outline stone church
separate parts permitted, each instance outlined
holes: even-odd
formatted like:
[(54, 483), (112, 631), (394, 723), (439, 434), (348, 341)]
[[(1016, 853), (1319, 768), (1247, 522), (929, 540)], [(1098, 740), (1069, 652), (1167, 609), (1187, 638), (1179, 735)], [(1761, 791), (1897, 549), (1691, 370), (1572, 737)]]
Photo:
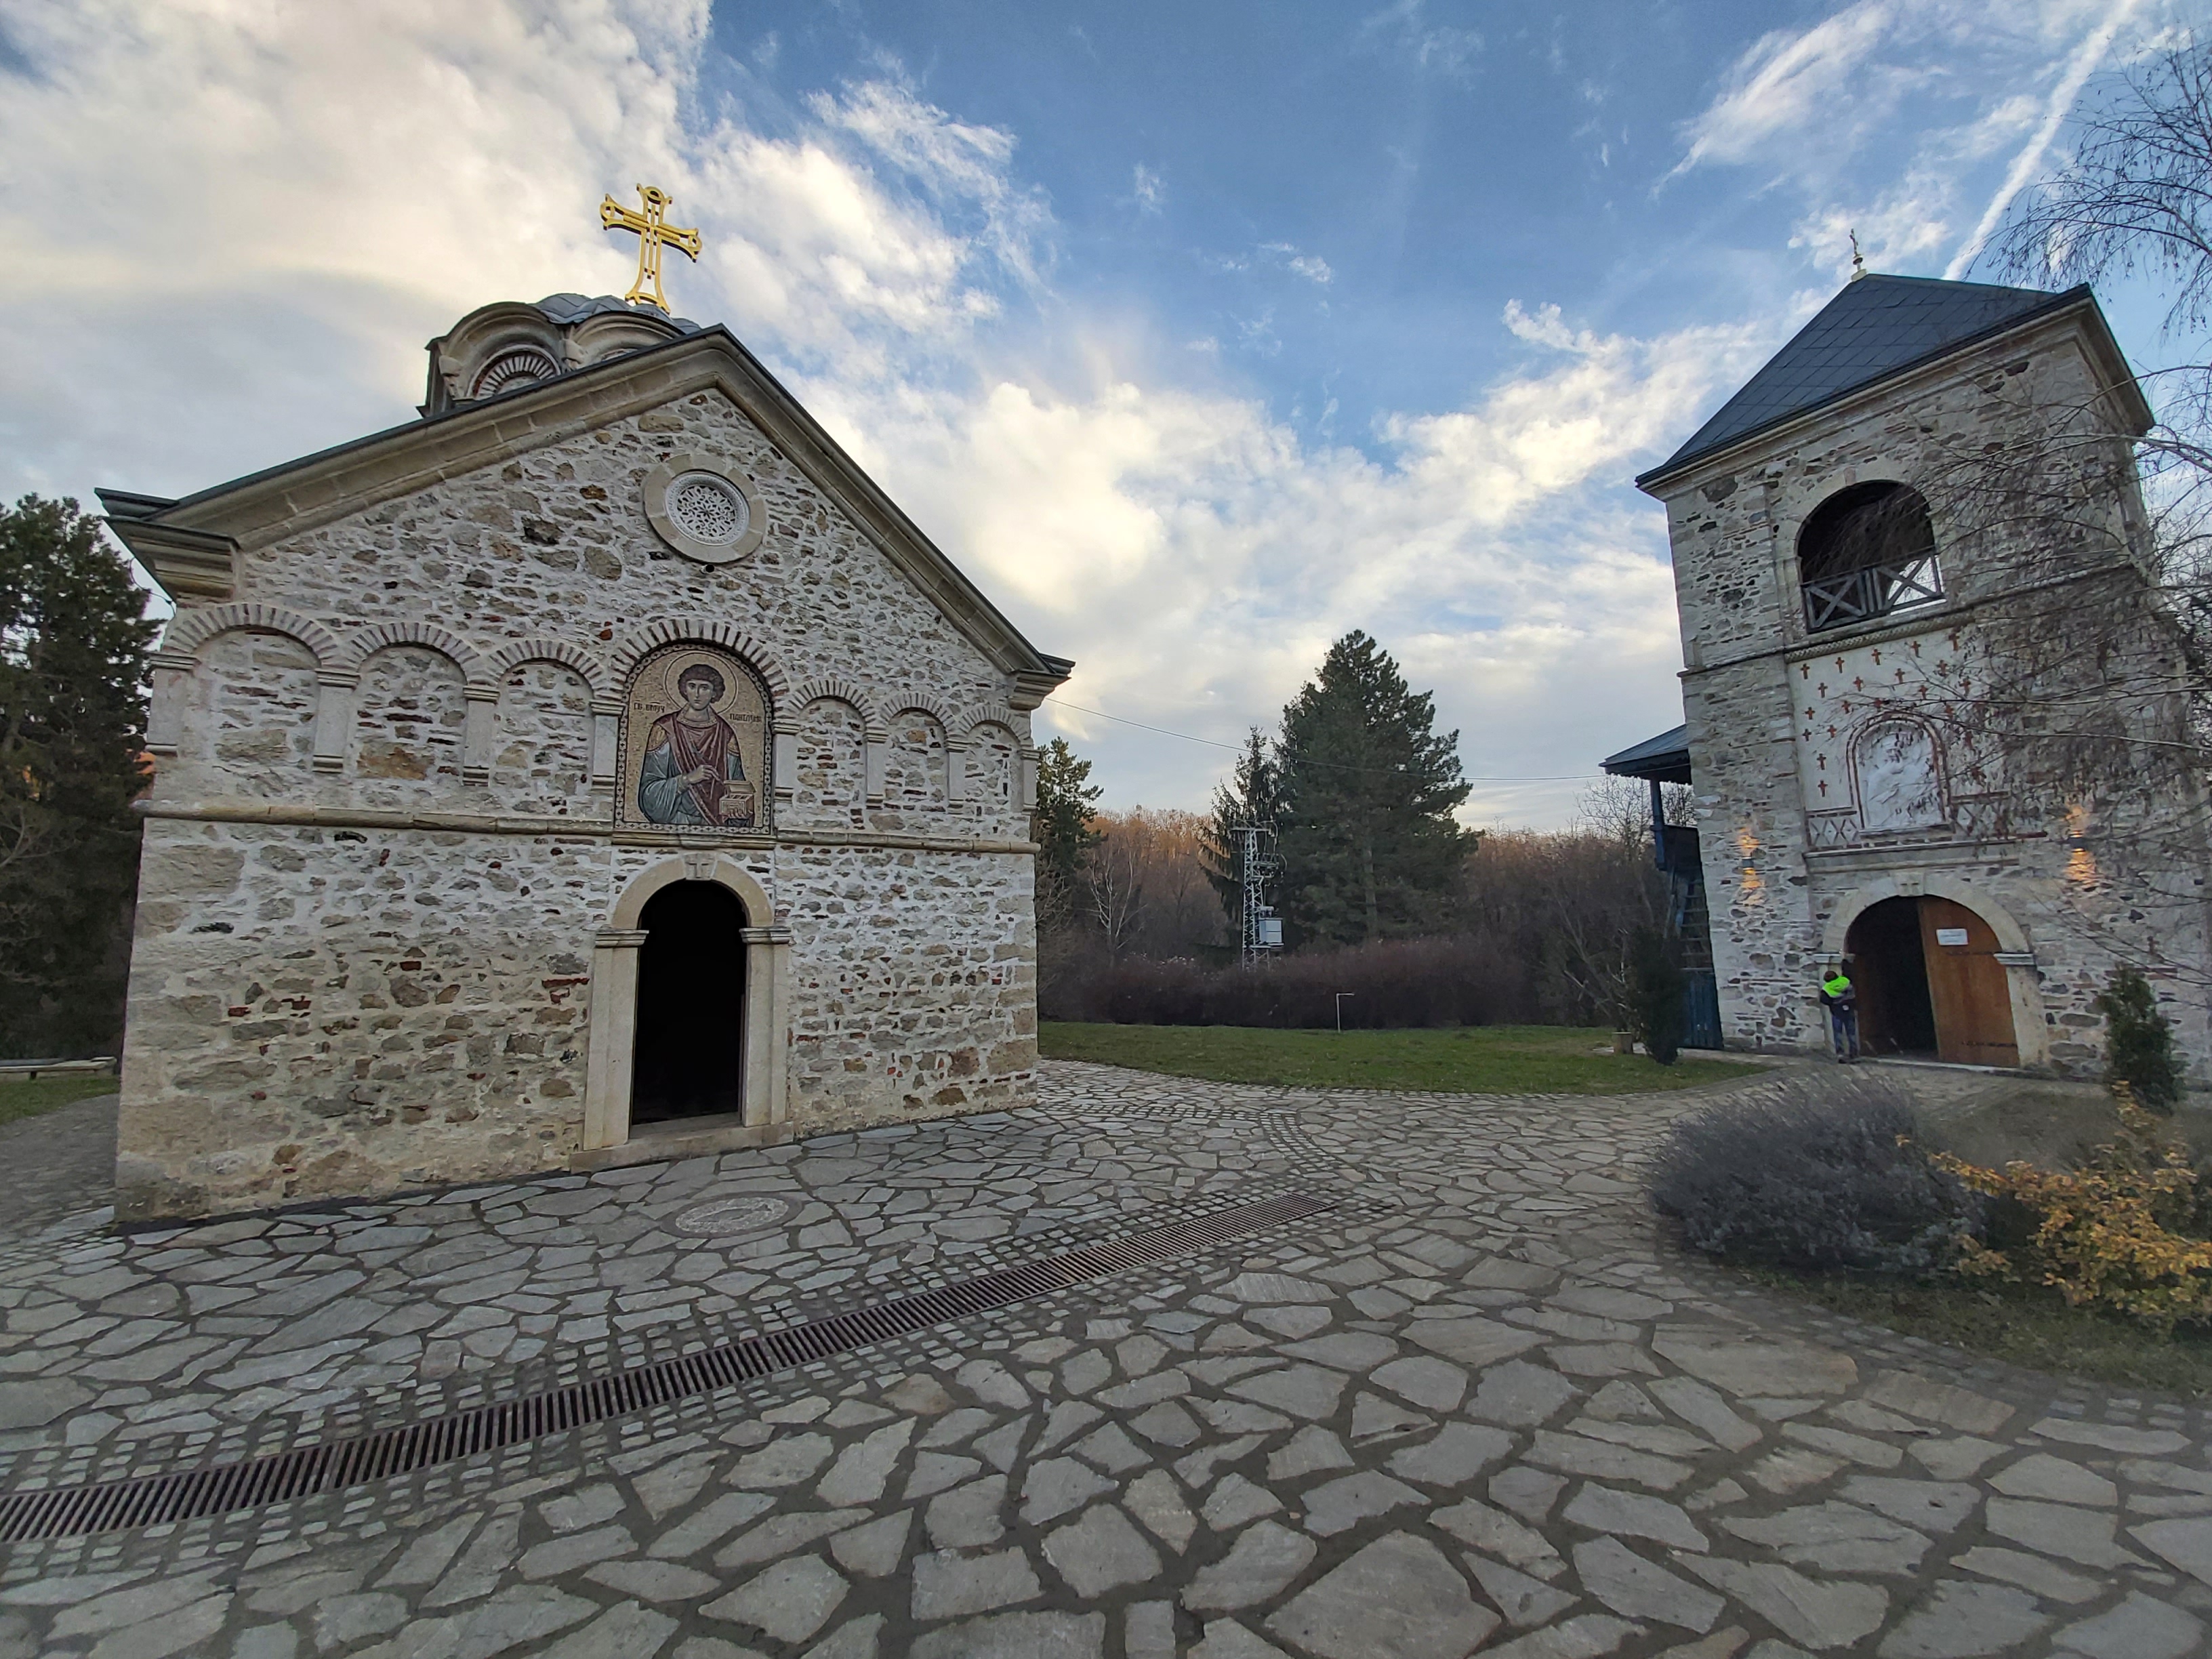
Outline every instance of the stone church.
[[(2091, 1004), (2117, 965), (2144, 968), (2200, 1081), (2212, 1061), (2205, 1003), (2212, 972), (2202, 781), (2187, 770), (2181, 638), (2156, 598), (2133, 442), (2151, 427), (2152, 413), (2093, 295), (1861, 273), (1663, 464), (1636, 481), (1667, 507), (1684, 660), (1684, 726), (1608, 759), (1619, 775), (1692, 786), (1694, 824), (1656, 826), (1691, 933), (1709, 927), (1718, 1039), (1731, 1047), (1824, 1052), (1829, 1042), (1816, 985), (1824, 966), (1850, 957), (1870, 1053), (2091, 1074), (2102, 1065), (2102, 1020)], [(2106, 734), (2117, 765), (2057, 764), (2063, 726)]]
[(118, 1216), (185, 1216), (763, 1144), (803, 1133), (1019, 1105), (1032, 1097), (1036, 1052), (1031, 712), (1073, 666), (1032, 647), (732, 334), (620, 300), (563, 295), (479, 308), (430, 345), (427, 401), (410, 423), (173, 501), (104, 490), (111, 526), (177, 604), (155, 658), (149, 745), (158, 766), (146, 811), (118, 1151)]

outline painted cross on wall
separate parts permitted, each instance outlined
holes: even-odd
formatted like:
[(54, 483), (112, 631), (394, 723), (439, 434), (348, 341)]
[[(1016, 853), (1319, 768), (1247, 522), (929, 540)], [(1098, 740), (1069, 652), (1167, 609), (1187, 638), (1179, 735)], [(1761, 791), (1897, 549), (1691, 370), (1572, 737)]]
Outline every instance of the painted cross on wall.
[(1958, 629), (1945, 627), (1873, 644), (1794, 658), (1786, 668), (1793, 696), (1796, 749), (1805, 807), (1815, 820), (1815, 847), (1859, 839), (1861, 836), (1936, 830), (1955, 822), (1959, 800), (1988, 796), (1999, 788), (1996, 750), (1971, 715), (1976, 704), (1973, 642)]

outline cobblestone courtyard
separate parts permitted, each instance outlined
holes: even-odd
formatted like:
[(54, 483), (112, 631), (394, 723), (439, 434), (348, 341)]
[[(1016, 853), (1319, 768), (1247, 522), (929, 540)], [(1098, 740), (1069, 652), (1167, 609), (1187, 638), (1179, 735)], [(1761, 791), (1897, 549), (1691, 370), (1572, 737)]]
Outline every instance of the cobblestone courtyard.
[(2080, 1655), (2167, 1659), (2200, 1651), (2212, 1607), (2212, 1462), (2201, 1413), (2057, 1384), (1771, 1301), (1663, 1250), (1639, 1194), (1638, 1166), (1670, 1118), (1711, 1095), (1568, 1100), (1310, 1092), (1208, 1084), (1053, 1063), (1041, 1108), (747, 1152), (118, 1238), (100, 1209), (111, 1105), (89, 1103), (0, 1131), (0, 1493), (227, 1462), (543, 1390), (1292, 1192), (1328, 1201), (1323, 1213), (803, 1366), (381, 1482), (177, 1523), (14, 1543), (0, 1565), (0, 1657), (647, 1656), (1086, 1659), (1652, 1655)]

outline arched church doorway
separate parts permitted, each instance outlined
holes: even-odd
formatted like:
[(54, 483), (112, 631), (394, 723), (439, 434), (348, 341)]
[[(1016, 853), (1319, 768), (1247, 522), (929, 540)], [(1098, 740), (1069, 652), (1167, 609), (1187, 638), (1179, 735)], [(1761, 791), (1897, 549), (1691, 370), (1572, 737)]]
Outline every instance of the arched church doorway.
[(2015, 1066), (2019, 1061), (2006, 969), (1995, 958), (2000, 945), (1988, 922), (1962, 904), (1939, 896), (1893, 897), (1870, 906), (1851, 922), (1845, 941), (1858, 994), (1863, 1048), (1870, 1054), (1910, 1055), (1956, 1063)]
[(1850, 927), (1846, 949), (1857, 994), (1863, 1050), (1869, 1054), (1936, 1058), (1938, 1041), (1921, 938), (1917, 897), (1885, 899), (1861, 913)]
[(635, 1124), (742, 1112), (745, 911), (738, 896), (716, 881), (687, 880), (671, 884), (653, 895), (639, 920), (647, 937), (640, 951), (629, 1118)]

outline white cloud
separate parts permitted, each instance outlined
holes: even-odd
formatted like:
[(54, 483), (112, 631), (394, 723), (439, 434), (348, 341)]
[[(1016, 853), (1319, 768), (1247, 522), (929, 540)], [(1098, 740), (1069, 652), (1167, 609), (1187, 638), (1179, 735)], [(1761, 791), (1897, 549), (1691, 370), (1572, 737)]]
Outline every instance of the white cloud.
[[(11, 487), (87, 495), (93, 483), (183, 491), (404, 418), (422, 378), (420, 342), (489, 299), (624, 287), (632, 256), (597, 228), (599, 195), (656, 181), (707, 234), (706, 258), (667, 274), (679, 310), (732, 323), (1042, 647), (1079, 659), (1072, 701), (1233, 742), (1250, 720), (1269, 720), (1337, 633), (1363, 625), (1392, 645), (1462, 738), (1473, 773), (1586, 772), (1599, 753), (1674, 722), (1677, 651), (1660, 514), (1617, 488), (1620, 473), (1682, 430), (1772, 342), (1755, 329), (1697, 329), (1647, 340), (1578, 328), (1554, 307), (1506, 310), (1529, 365), (1453, 410), (1407, 410), (1379, 424), (1372, 453), (1300, 436), (1256, 398), (1217, 389), (1215, 341), (1152, 360), (1052, 287), (1056, 234), (1047, 202), (1022, 179), (1013, 136), (960, 121), (891, 77), (819, 96), (773, 130), (703, 94), (704, 0), (584, 0), (246, 9), (212, 0), (52, 0), (18, 5), (10, 28), (32, 70), (0, 78), (0, 280), (40, 300), (0, 315), (10, 380), (0, 409)], [(1115, 803), (1199, 804), (1222, 757), (1097, 727)], [(1576, 788), (1483, 787), (1474, 817), (1560, 817)], [(1268, 256), (1323, 286), (1327, 263), (1285, 243)], [(1271, 316), (1242, 325), (1248, 348), (1270, 349)], [(51, 234), (56, 202), (75, 214), (69, 239)], [(1049, 334), (1048, 368), (1025, 352)]]
[(2001, 185), (1944, 274), (1954, 279), (1964, 275), (1996, 228), (2014, 198), (2033, 179), (2087, 77), (2107, 57), (2115, 39), (2136, 9), (2138, 0), (2116, 0), (2106, 18), (2071, 52), (2047, 101), (2043, 119), (2027, 143), (2017, 152)]
[[(1443, 721), (1461, 726), (1469, 772), (1521, 775), (1589, 771), (1597, 756), (1679, 720), (1672, 588), (1659, 514), (1613, 488), (1635, 459), (1681, 430), (1772, 343), (1758, 329), (1700, 329), (1646, 342), (1571, 328), (1554, 308), (1511, 308), (1504, 321), (1545, 356), (1459, 410), (1390, 422), (1382, 461), (1346, 447), (1308, 447), (1252, 400), (1114, 378), (1068, 392), (1002, 380), (969, 404), (878, 411), (864, 419), (884, 451), (885, 479), (1047, 646), (1079, 658), (1070, 702), (1232, 743), (1251, 719), (1270, 721), (1335, 635), (1361, 625), (1396, 649), (1416, 683), (1437, 687)], [(1562, 817), (1578, 784), (1484, 787), (1469, 807), (1473, 818)], [(1127, 742), (1110, 725), (1048, 709), (1050, 722), (1092, 744)], [(1149, 781), (1211, 773), (1220, 759), (1204, 751), (1157, 759)]]
[(1869, 86), (1862, 72), (1893, 22), (1891, 0), (1857, 0), (1832, 16), (1803, 32), (1775, 31), (1761, 38), (1735, 63), (1723, 93), (1688, 126), (1689, 148), (1675, 172), (1680, 173), (1705, 161), (1742, 162), (1755, 160), (1772, 137), (1818, 121), (1825, 131), (1863, 122), (1893, 88), (1883, 80)]
[(1164, 210), (1166, 193), (1164, 183), (1159, 173), (1139, 162), (1133, 167), (1131, 201), (1139, 212), (1149, 215), (1158, 214)]
[(1049, 262), (1050, 211), (1041, 191), (1017, 184), (1010, 170), (1016, 140), (1002, 130), (964, 124), (919, 100), (903, 88), (879, 81), (849, 88), (842, 99), (819, 94), (808, 101), (827, 127), (851, 131), (916, 181), (941, 209), (979, 211), (984, 220), (980, 240), (1006, 269), (1029, 287), (1040, 283)]
[(1485, 46), (1484, 37), (1478, 32), (1434, 22), (1425, 15), (1425, 0), (1395, 0), (1392, 4), (1363, 20), (1354, 39), (1361, 46), (1370, 50), (1386, 46), (1406, 58), (1419, 70), (1467, 82)]
[(1295, 245), (1287, 242), (1275, 241), (1261, 244), (1259, 252), (1275, 257), (1285, 269), (1322, 287), (1328, 287), (1334, 281), (1334, 272), (1325, 259), (1319, 256), (1303, 253)]
[[(1766, 34), (1732, 64), (1715, 99), (1684, 128), (1685, 149), (1668, 179), (1704, 165), (1742, 165), (1802, 189), (1808, 204), (1791, 238), (1840, 280), (1850, 270), (1849, 232), (1856, 230), (1870, 270), (1913, 270), (1946, 262), (1948, 276), (1962, 276), (2019, 190), (2042, 166), (2053, 137), (2082, 85), (2141, 7), (2138, 0), (1856, 0), (1810, 28)], [(2005, 176), (1986, 203), (1961, 204), (1960, 189), (1992, 155), (2014, 151)], [(1868, 188), (1870, 169), (1890, 181)]]

